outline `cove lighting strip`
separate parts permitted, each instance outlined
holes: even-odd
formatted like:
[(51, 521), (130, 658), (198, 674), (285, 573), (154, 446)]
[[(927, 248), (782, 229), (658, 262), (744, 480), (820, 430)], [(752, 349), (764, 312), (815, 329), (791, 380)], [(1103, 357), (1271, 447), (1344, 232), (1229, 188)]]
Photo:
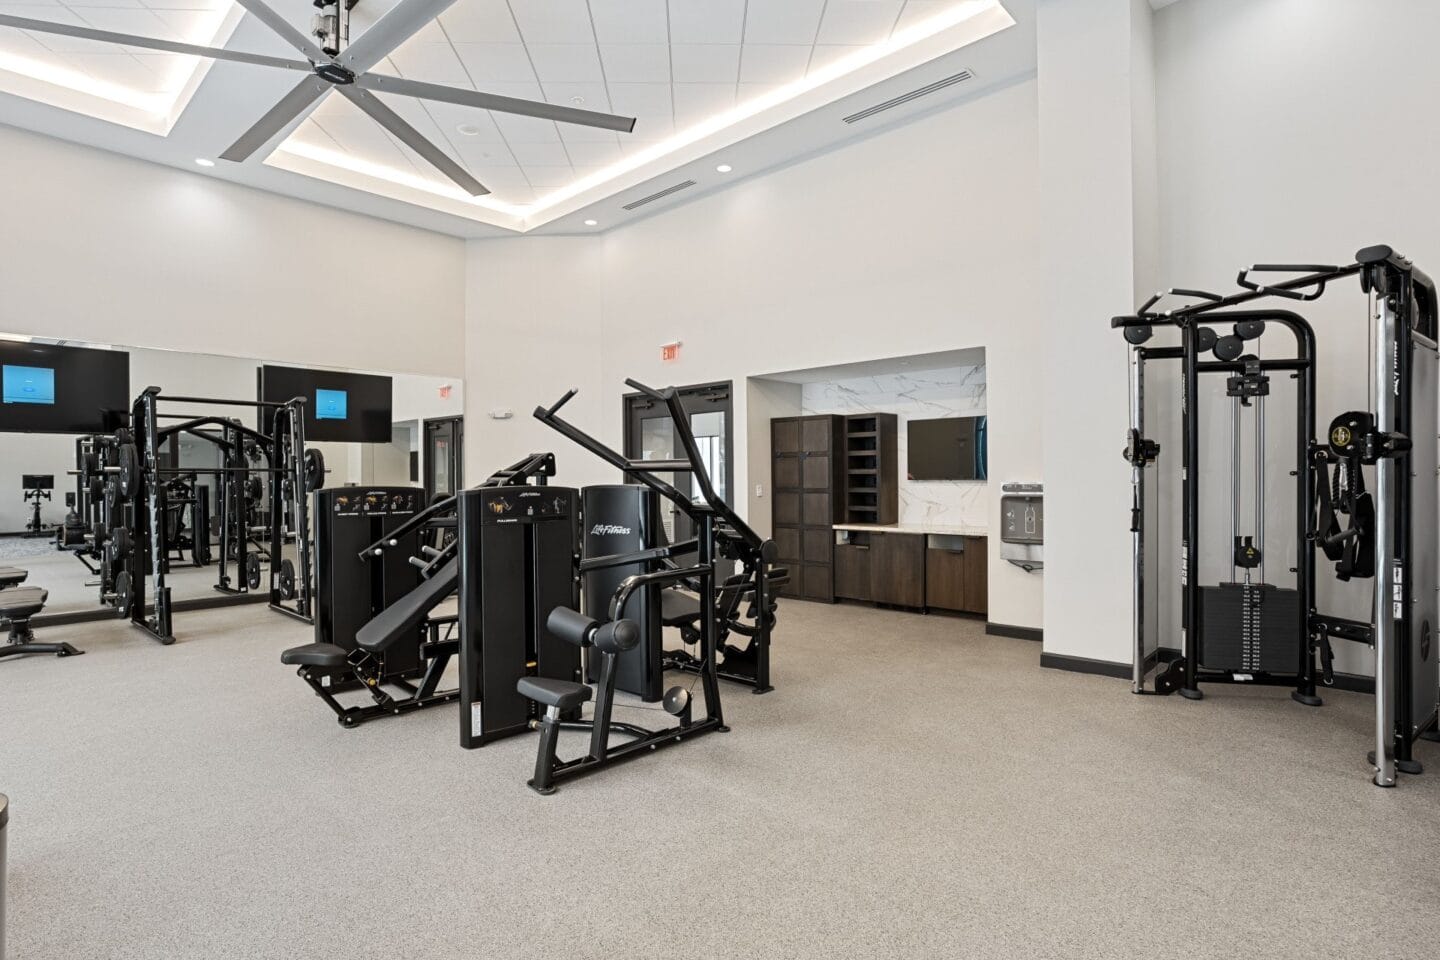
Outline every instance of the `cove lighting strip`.
[[(700, 122), (654, 145), (523, 205), (508, 204), (487, 196), (472, 197), (459, 189), (400, 170), (334, 151), (289, 139), (274, 151), (470, 206), (482, 208), (526, 220), (526, 227), (538, 226), (535, 215), (742, 122), (795, 99), (927, 39), (991, 11), (1003, 12), (1009, 26), (1015, 24), (999, 0), (959, 0), (954, 6), (893, 34), (888, 40), (862, 48), (792, 82)], [(966, 41), (974, 42), (994, 30)]]

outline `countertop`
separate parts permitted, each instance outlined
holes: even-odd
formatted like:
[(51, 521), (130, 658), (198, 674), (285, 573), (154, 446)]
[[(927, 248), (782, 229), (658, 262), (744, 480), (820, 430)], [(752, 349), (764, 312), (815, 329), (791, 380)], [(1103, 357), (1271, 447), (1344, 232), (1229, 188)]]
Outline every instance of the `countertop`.
[(988, 535), (988, 525), (973, 523), (959, 524), (922, 523), (902, 523), (886, 525), (855, 523), (847, 524), (834, 524), (832, 529), (845, 531), (911, 534), (924, 534), (983, 537)]

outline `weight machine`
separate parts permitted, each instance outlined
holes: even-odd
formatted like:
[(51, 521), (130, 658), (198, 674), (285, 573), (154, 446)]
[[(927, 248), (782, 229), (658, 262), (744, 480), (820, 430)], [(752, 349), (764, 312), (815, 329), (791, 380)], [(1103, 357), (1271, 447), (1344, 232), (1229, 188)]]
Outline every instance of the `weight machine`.
[[(165, 532), (169, 514), (170, 478), (205, 473), (216, 477), (221, 492), (221, 546), (217, 589), (231, 594), (260, 588), (259, 556), (247, 547), (256, 536), (243, 502), (245, 484), (260, 475), (268, 478), (269, 504), (268, 543), (270, 608), (310, 623), (312, 551), (308, 493), (324, 484), (324, 463), (318, 452), (305, 450), (303, 398), (275, 402), (162, 395), (160, 388), (151, 386), (141, 393), (132, 406), (133, 441), (118, 445), (123, 456), (138, 461), (132, 472), (123, 472), (120, 493), (129, 503), (121, 571), (116, 573), (113, 596), (118, 612), (165, 644), (174, 642)], [(225, 465), (211, 468), (165, 467), (162, 446), (183, 432), (219, 446)], [(161, 411), (161, 403), (253, 407), (262, 425), (269, 418), (269, 433), (247, 427), (232, 418)], [(232, 543), (238, 544), (245, 563), (245, 589), (230, 588), (227, 565), (233, 553)], [(277, 563), (288, 543), (293, 544), (299, 564)], [(247, 463), (247, 450), (260, 450), (266, 464)], [(147, 578), (154, 598), (152, 615), (146, 612)], [(210, 536), (209, 523), (204, 531), (195, 531), (195, 536)], [(162, 427), (161, 420), (178, 420)]]
[[(1133, 571), (1133, 690), (1201, 699), (1203, 682), (1289, 686), (1297, 703), (1319, 707), (1316, 679), (1333, 684), (1332, 638), (1364, 643), (1375, 650), (1375, 784), (1393, 787), (1397, 772), (1420, 773), (1412, 748), (1418, 738), (1436, 739), (1440, 676), (1434, 631), (1440, 620), (1436, 551), (1440, 496), (1437, 486), (1437, 391), (1440, 387), (1435, 286), (1425, 274), (1387, 246), (1363, 248), (1349, 266), (1260, 264), (1239, 272), (1235, 294), (1177, 288), (1151, 297), (1132, 315), (1112, 319), (1130, 345), (1130, 427), (1123, 456), (1131, 464)], [(1355, 276), (1370, 297), (1371, 409), (1344, 413), (1332, 420), (1325, 444), (1316, 440), (1316, 337), (1309, 323), (1293, 310), (1240, 307), (1268, 298), (1304, 302), (1320, 299), (1329, 283)], [(1148, 433), (1145, 415), (1147, 369), (1159, 360), (1179, 364), (1181, 440), (1180, 622), (1178, 644), (1167, 645), (1151, 599), (1151, 575), (1160, 558), (1150, 547), (1160, 517), (1153, 491), (1161, 447)], [(1202, 584), (1202, 534), (1214, 528), (1202, 518), (1202, 487), (1218, 474), (1202, 454), (1201, 383), (1222, 375), (1231, 406), (1229, 583)], [(1275, 378), (1284, 375), (1295, 381), (1293, 538), (1266, 536), (1266, 401)], [(1316, 605), (1316, 549), (1336, 563), (1337, 578), (1374, 580), (1368, 621), (1323, 614)], [(1245, 420), (1253, 422), (1254, 507), (1252, 524), (1242, 531), (1242, 433)], [(1266, 560), (1275, 543), (1296, 550), (1293, 587), (1266, 581)], [(1248, 347), (1274, 327), (1293, 334), (1294, 350), (1262, 357)], [(1179, 346), (1148, 346), (1157, 327), (1178, 330)], [(1156, 307), (1166, 295), (1192, 301), (1166, 311)]]
[[(534, 416), (677, 507), (695, 522), (696, 538), (678, 543), (606, 557), (587, 557), (580, 568), (583, 576), (612, 568), (648, 564), (652, 569), (624, 577), (611, 598), (608, 609), (592, 611), (589, 617), (564, 604), (551, 610), (546, 622), (548, 634), (599, 657), (594, 713), (589, 721), (573, 717), (592, 696), (591, 688), (574, 680), (528, 677), (519, 681), (516, 690), (545, 711), (536, 723), (541, 735), (531, 787), (541, 794), (554, 793), (556, 781), (593, 771), (705, 733), (728, 730), (723, 718), (717, 665), (725, 608), (716, 568), (722, 558), (733, 557), (744, 562), (759, 615), (757, 623), (766, 643), (774, 620), (771, 590), (784, 579), (783, 571), (770, 569), (777, 554), (774, 542), (760, 538), (715, 491), (677, 391), (673, 387), (657, 390), (628, 379), (626, 385), (665, 405), (686, 458), (675, 460), (630, 460), (558, 416), (560, 409), (578, 393), (573, 388), (549, 408), (537, 407)], [(688, 666), (703, 686), (705, 716), (695, 719), (690, 687), (675, 686), (663, 693), (663, 709), (679, 722), (658, 730), (612, 719), (619, 658), (636, 649), (643, 639), (638, 624), (622, 617), (634, 595), (684, 583), (693, 587), (698, 597), (694, 639), (699, 651)], [(586, 754), (564, 761), (556, 756), (560, 729), (578, 729), (591, 734)], [(660, 478), (659, 473), (691, 472), (701, 496), (697, 502)], [(681, 568), (675, 559), (694, 553), (695, 563)], [(629, 738), (616, 746), (609, 743), (613, 733)]]

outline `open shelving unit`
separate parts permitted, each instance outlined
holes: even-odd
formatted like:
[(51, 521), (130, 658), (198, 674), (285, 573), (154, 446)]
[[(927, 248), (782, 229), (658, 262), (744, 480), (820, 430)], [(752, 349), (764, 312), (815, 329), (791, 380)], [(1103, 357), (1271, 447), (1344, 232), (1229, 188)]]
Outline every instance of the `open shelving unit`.
[(895, 414), (872, 413), (845, 416), (845, 455), (844, 475), (845, 485), (845, 519), (849, 523), (895, 524), (898, 518), (897, 437), (897, 418)]

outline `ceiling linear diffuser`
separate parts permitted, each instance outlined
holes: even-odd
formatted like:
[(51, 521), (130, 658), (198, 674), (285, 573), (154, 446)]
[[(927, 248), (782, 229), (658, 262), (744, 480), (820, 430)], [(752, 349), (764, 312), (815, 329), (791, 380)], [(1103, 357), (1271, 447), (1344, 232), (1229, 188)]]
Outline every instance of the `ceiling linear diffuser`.
[(880, 113), (973, 78), (973, 72), (967, 69), (948, 77), (944, 78), (844, 117), (843, 122), (850, 125)]
[(15, 16), (0, 12), (0, 26), (134, 47), (301, 72), (306, 76), (219, 156), (228, 161), (242, 163), (312, 109), (332, 90), (343, 96), (472, 197), (490, 193), (488, 189), (375, 96), (377, 92), (629, 133), (637, 122), (632, 118), (474, 91), (368, 72), (453, 4), (456, 0), (401, 0), (352, 44), (348, 44), (350, 6), (347, 0), (321, 0), (315, 22), (314, 41), (262, 0), (235, 0), (305, 58), (301, 61)]
[(650, 203), (659, 200), (683, 190), (696, 185), (697, 181), (690, 179), (670, 186), (657, 192), (623, 205), (622, 209), (629, 211)]

